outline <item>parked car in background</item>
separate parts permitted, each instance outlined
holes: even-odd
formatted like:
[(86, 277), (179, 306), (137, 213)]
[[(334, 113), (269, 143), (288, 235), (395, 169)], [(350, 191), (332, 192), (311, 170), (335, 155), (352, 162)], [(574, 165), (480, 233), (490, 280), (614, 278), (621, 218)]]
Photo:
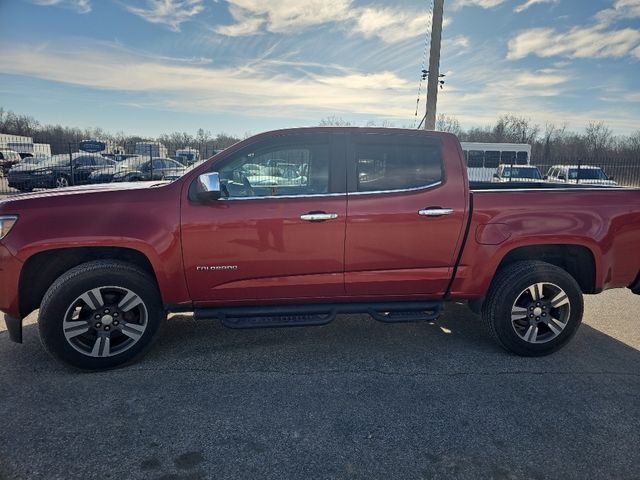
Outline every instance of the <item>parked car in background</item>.
[(6, 176), (11, 167), (16, 164), (22, 159), (19, 153), (11, 149), (5, 148), (0, 148), (0, 173)]
[(94, 171), (90, 174), (89, 183), (108, 183), (113, 181), (116, 174), (119, 177), (123, 176), (130, 172), (138, 171), (142, 164), (149, 161), (145, 157), (137, 155), (133, 155), (112, 165)]
[(193, 148), (187, 147), (188, 148), (180, 149), (176, 150), (176, 160), (184, 165), (189, 166), (195, 163), (199, 160), (199, 151)]
[(176, 161), (168, 158), (156, 158), (133, 166), (128, 169), (122, 169), (114, 173), (113, 178), (113, 182), (124, 182), (154, 180), (162, 180), (167, 176), (181, 176), (188, 168)]
[(30, 191), (36, 188), (58, 188), (89, 183), (90, 174), (95, 170), (104, 168), (117, 163), (98, 154), (76, 153), (72, 155), (73, 162), (71, 162), (68, 154), (55, 155), (48, 159), (33, 163), (25, 163), (12, 168), (8, 175), (8, 181), (9, 187), (24, 191)]
[(119, 162), (126, 160), (130, 158), (143, 157), (140, 155), (136, 154), (114, 153), (109, 153), (105, 154), (101, 154), (106, 158), (108, 158), (116, 161)]
[(520, 166), (500, 165), (493, 176), (493, 182), (544, 182), (543, 178), (538, 168), (534, 166)]
[(608, 177), (602, 168), (598, 166), (588, 165), (554, 165), (548, 171), (544, 178), (546, 180), (553, 183), (566, 183), (590, 185), (609, 186), (614, 186), (619, 185), (612, 178)]
[(44, 162), (51, 159), (51, 155), (45, 155), (37, 154), (39, 155), (35, 155), (27, 157), (22, 158), (21, 161), (16, 164), (11, 168), (15, 168), (20, 165), (35, 164), (42, 162)]

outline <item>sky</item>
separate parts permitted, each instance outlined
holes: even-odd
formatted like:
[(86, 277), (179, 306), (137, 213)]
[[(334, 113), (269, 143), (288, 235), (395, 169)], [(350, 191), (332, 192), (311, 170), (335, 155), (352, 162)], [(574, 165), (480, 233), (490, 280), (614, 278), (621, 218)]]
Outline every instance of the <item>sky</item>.
[[(36, 117), (40, 122), (82, 127), (101, 127), (108, 131), (151, 136), (174, 131), (195, 132), (198, 128), (237, 135), (288, 127), (316, 125), (325, 117), (336, 116), (358, 124), (387, 122), (399, 127), (413, 127), (426, 32), (430, 29), (430, 0), (365, 1), (353, 0), (0, 0), (0, 107)], [(465, 128), (492, 124), (501, 113), (522, 115), (543, 126), (547, 121), (579, 131), (590, 121), (605, 121), (616, 134), (628, 134), (640, 128), (640, 0), (445, 0), (445, 15), (440, 68), (446, 82), (438, 100), (438, 113), (455, 116)], [(418, 121), (424, 113), (425, 87), (423, 83)]]

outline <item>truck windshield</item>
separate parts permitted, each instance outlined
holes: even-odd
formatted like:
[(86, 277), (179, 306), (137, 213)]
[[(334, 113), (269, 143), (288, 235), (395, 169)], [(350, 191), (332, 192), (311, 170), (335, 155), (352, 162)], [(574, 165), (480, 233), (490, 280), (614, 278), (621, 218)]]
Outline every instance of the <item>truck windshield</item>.
[(507, 167), (502, 171), (502, 176), (508, 178), (510, 177), (515, 178), (540, 179), (542, 178), (540, 173), (537, 168), (525, 168), (511, 167)]
[(603, 171), (599, 168), (570, 168), (569, 171), (569, 179), (572, 180), (578, 179), (591, 180), (608, 180), (608, 178)]

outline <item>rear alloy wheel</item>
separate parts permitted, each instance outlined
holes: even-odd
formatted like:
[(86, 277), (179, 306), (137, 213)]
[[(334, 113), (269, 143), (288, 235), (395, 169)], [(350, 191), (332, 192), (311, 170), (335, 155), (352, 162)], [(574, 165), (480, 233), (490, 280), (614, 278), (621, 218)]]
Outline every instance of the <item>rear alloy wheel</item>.
[(55, 188), (65, 188), (69, 186), (69, 180), (64, 176), (60, 176), (55, 179)]
[(512, 326), (520, 338), (530, 343), (546, 343), (560, 335), (567, 325), (570, 315), (570, 304), (568, 296), (562, 288), (552, 283), (540, 282), (530, 286), (521, 293), (512, 306), (511, 317)]
[(155, 282), (147, 273), (132, 265), (116, 261), (95, 261), (83, 264), (62, 275), (48, 290), (41, 305), (39, 323), (42, 342), (49, 352), (62, 361), (75, 367), (93, 370), (116, 367), (132, 360), (144, 352), (156, 336), (165, 314)]
[(582, 320), (583, 310), (583, 301), (581, 289), (574, 278), (564, 270), (556, 266), (540, 261), (522, 261), (508, 265), (499, 271), (494, 279), (482, 308), (482, 318), (490, 333), (505, 349), (517, 354), (527, 356), (540, 356), (552, 353), (566, 344), (576, 332)]

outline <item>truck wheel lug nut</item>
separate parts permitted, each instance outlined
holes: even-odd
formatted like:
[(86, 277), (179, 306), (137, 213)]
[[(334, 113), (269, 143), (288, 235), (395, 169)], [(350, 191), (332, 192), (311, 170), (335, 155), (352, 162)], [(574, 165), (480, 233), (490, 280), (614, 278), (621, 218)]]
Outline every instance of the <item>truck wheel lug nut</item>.
[(104, 329), (106, 331), (107, 331), (111, 328), (109, 326), (105, 326)]
[(100, 328), (101, 327), (101, 323), (99, 322), (98, 321), (95, 325), (96, 328)]
[(120, 323), (118, 322), (117, 320), (113, 322), (113, 325), (116, 326)]
[(109, 310), (108, 308), (104, 310), (104, 313), (107, 314), (111, 311)]
[(119, 315), (116, 311), (114, 314), (113, 312), (113, 317), (118, 317)]

